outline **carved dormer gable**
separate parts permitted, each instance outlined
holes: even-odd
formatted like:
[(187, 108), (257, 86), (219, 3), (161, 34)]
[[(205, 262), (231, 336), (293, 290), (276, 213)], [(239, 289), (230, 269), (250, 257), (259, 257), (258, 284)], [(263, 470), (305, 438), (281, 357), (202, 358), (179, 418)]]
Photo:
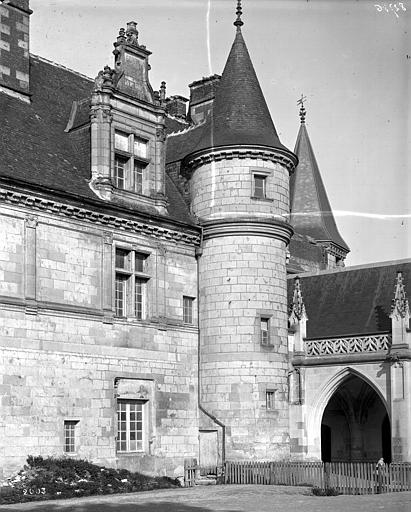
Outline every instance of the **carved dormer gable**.
[(117, 77), (116, 88), (119, 91), (146, 102), (153, 103), (154, 99), (154, 92), (149, 82), (148, 73), (150, 66), (148, 62), (148, 58), (151, 54), (144, 45), (140, 45), (138, 41), (138, 36), (137, 23), (133, 21), (127, 24), (127, 30), (121, 28), (118, 35), (117, 40), (114, 44), (115, 68)]
[(148, 213), (167, 214), (167, 203), (165, 193), (165, 166), (164, 162), (165, 146), (165, 102), (161, 100), (165, 93), (165, 82), (162, 82), (160, 93), (153, 91), (148, 78), (149, 65), (147, 60), (150, 53), (138, 40), (138, 33), (135, 22), (129, 22), (126, 30), (121, 29), (114, 45), (114, 70), (107, 66), (97, 76), (91, 103), (91, 161), (92, 179), (90, 185), (92, 189), (101, 199), (120, 204), (131, 206)]

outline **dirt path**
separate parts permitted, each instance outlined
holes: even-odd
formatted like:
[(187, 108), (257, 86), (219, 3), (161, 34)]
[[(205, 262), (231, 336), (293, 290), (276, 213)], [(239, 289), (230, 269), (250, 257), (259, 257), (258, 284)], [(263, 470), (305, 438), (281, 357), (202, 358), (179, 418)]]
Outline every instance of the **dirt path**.
[(185, 489), (152, 491), (132, 494), (92, 497), (75, 500), (66, 500), (19, 504), (15, 505), (0, 506), (0, 512), (12, 511), (59, 512), (180, 512), (377, 512), (381, 511), (400, 512), (411, 512), (411, 492), (364, 496), (315, 497), (307, 495), (307, 488), (275, 486), (249, 485), (231, 485), (223, 486), (200, 487)]

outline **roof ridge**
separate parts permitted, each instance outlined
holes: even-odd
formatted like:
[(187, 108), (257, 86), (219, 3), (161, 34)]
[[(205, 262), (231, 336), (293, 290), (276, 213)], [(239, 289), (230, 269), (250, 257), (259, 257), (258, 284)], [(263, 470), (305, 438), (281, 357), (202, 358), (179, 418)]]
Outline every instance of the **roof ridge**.
[(375, 268), (393, 266), (397, 266), (405, 264), (411, 264), (411, 258), (407, 258), (399, 260), (391, 260), (378, 262), (374, 262), (344, 267), (338, 267), (338, 268), (315, 271), (302, 272), (292, 275), (287, 276), (287, 279), (295, 279), (296, 276), (305, 277), (319, 276), (324, 275), (338, 273), (343, 273), (351, 271), (359, 270), (367, 268)]
[(34, 58), (42, 62), (52, 65), (57, 68), (62, 69), (80, 77), (86, 79), (91, 82), (94, 82), (94, 79), (77, 71), (74, 70), (63, 65), (50, 60), (35, 54), (30, 53), (30, 57)]
[(189, 126), (178, 131), (168, 133), (167, 136), (167, 137), (176, 136), (182, 135), (199, 127), (200, 127), (204, 126), (205, 122), (206, 121), (203, 121), (194, 125), (189, 125)]

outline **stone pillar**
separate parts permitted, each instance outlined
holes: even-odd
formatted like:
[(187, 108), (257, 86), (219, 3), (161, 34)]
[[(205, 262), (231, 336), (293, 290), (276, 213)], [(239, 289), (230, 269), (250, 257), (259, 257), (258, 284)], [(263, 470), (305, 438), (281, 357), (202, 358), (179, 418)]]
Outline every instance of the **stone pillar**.
[(111, 176), (112, 160), (112, 155), (111, 146), (112, 142), (111, 132), (112, 114), (111, 99), (114, 89), (114, 71), (107, 66), (100, 72), (95, 80), (95, 88), (92, 94), (90, 114), (91, 130), (91, 175), (92, 173), (91, 185), (98, 195), (105, 199), (109, 199), (112, 188)]
[(392, 343), (388, 357), (390, 363), (391, 417), (392, 445), (392, 455), (394, 461), (404, 461), (411, 462), (411, 347), (411, 332), (409, 328), (410, 318), (410, 310), (408, 300), (406, 296), (402, 273), (398, 271), (391, 314), (392, 328)]
[(104, 323), (112, 323), (113, 315), (113, 260), (113, 236), (111, 232), (103, 232), (103, 264), (102, 287), (102, 304), (104, 315)]
[(37, 314), (37, 298), (36, 275), (36, 230), (38, 222), (37, 216), (31, 215), (27, 215), (25, 219), (25, 269), (24, 273), (25, 291), (26, 313), (31, 314)]

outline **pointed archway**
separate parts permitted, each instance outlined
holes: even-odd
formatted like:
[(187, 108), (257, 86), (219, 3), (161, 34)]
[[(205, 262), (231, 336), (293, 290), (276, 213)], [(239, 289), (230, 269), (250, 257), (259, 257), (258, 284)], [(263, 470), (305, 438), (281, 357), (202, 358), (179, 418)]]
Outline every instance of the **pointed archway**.
[(383, 456), (386, 462), (391, 462), (391, 442), (390, 423), (385, 405), (376, 391), (372, 386), (355, 374), (350, 374), (340, 384), (331, 396), (324, 410), (321, 425), (321, 454), (324, 462), (337, 461), (376, 461)]

